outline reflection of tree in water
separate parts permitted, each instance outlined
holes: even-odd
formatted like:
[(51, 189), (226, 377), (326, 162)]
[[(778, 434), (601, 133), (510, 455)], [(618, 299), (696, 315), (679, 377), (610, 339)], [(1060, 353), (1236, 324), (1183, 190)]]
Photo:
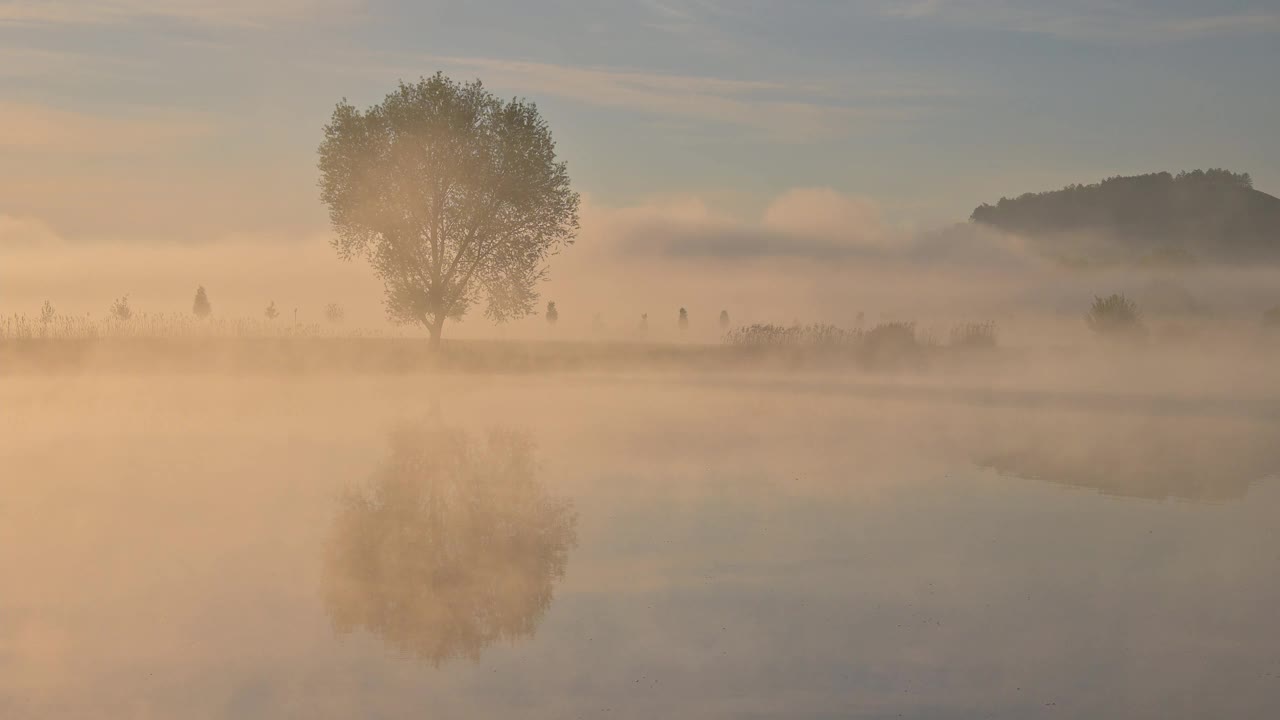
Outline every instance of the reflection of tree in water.
[(324, 601), (336, 630), (346, 633), (360, 628), (375, 633), (397, 651), (437, 665), (456, 658), (478, 659), (481, 650), (494, 642), (531, 636), (552, 601), (554, 583), (563, 577), (570, 549), (576, 543), (576, 517), (569, 501), (551, 496), (537, 479), (533, 443), (515, 432), (494, 431), (482, 443), (458, 430), (406, 426), (392, 434), (390, 455), (366, 485), (347, 490), (333, 525), (326, 555)]
[(1272, 426), (1248, 422), (1195, 418), (1106, 418), (1092, 415), (1083, 422), (1053, 422), (1045, 426), (1027, 425), (1014, 430), (998, 444), (999, 449), (979, 457), (978, 464), (1010, 475), (1093, 489), (1108, 495), (1154, 499), (1177, 498), (1196, 501), (1221, 501), (1243, 497), (1253, 483), (1280, 472), (1280, 443)]

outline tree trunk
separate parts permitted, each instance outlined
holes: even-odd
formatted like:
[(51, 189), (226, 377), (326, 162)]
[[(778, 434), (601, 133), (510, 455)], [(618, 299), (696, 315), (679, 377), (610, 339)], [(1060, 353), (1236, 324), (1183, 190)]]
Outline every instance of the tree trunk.
[(442, 330), (445, 318), (442, 315), (426, 323), (430, 335), (429, 344), (432, 349), (437, 349), (440, 347)]

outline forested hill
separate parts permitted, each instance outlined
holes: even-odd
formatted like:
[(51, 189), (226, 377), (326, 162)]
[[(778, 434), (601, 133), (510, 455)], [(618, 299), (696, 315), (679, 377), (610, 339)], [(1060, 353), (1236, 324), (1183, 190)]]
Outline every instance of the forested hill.
[(1253, 188), (1250, 176), (1216, 169), (1182, 172), (1175, 176), (1167, 172), (1127, 177), (1113, 177), (1091, 185), (1072, 185), (1057, 191), (1025, 194), (1013, 199), (1003, 198), (995, 205), (984, 204), (973, 210), (971, 221), (1026, 236), (1034, 246), (1049, 255), (1080, 262), (1139, 261), (1152, 259), (1280, 262), (1280, 199)]

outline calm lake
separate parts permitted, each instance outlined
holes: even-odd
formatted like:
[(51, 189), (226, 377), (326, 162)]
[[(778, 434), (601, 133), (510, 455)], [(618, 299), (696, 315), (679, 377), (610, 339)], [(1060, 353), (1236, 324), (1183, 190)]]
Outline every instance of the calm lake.
[(124, 376), (0, 378), (0, 718), (888, 718), (1277, 717), (1280, 702), (1280, 407), (1274, 401), (1067, 395), (793, 377), (321, 376), (301, 378)]

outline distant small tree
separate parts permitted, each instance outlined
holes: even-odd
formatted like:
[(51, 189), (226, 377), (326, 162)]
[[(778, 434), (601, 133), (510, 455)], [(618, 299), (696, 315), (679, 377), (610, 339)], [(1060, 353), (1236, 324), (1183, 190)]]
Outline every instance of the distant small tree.
[(730, 317), (727, 310), (722, 310), (719, 317), (719, 324), (722, 329), (727, 329), (730, 324)]
[(1096, 297), (1085, 317), (1085, 322), (1092, 331), (1100, 336), (1109, 337), (1124, 337), (1133, 338), (1145, 335), (1146, 329), (1136, 303), (1122, 294), (1113, 294), (1107, 297)]
[(279, 313), (273, 300), (271, 301), (264, 311), (264, 316), (269, 320), (274, 320), (278, 317)]
[(129, 304), (129, 298), (127, 294), (119, 298), (117, 298), (110, 309), (110, 314), (116, 319), (120, 321), (126, 321), (130, 320), (133, 314), (132, 310)]
[(682, 307), (679, 309), (678, 326), (681, 331), (687, 330), (689, 323), (688, 314), (686, 309)]
[(42, 307), (40, 315), (40, 322), (46, 326), (52, 322), (56, 317), (56, 311), (50, 300), (46, 300)]
[(342, 323), (345, 317), (345, 310), (339, 304), (330, 302), (324, 307), (324, 314), (327, 321), (331, 324), (336, 325)]
[(558, 310), (554, 301), (547, 302), (545, 317), (546, 321), (549, 325), (554, 326), (558, 321)]
[(194, 298), (192, 310), (194, 315), (198, 318), (204, 319), (211, 314), (212, 308), (205, 289), (203, 286), (199, 286), (197, 290)]
[(647, 313), (641, 315), (640, 322), (638, 327), (639, 331), (642, 335), (647, 333), (648, 329), (648, 324)]

